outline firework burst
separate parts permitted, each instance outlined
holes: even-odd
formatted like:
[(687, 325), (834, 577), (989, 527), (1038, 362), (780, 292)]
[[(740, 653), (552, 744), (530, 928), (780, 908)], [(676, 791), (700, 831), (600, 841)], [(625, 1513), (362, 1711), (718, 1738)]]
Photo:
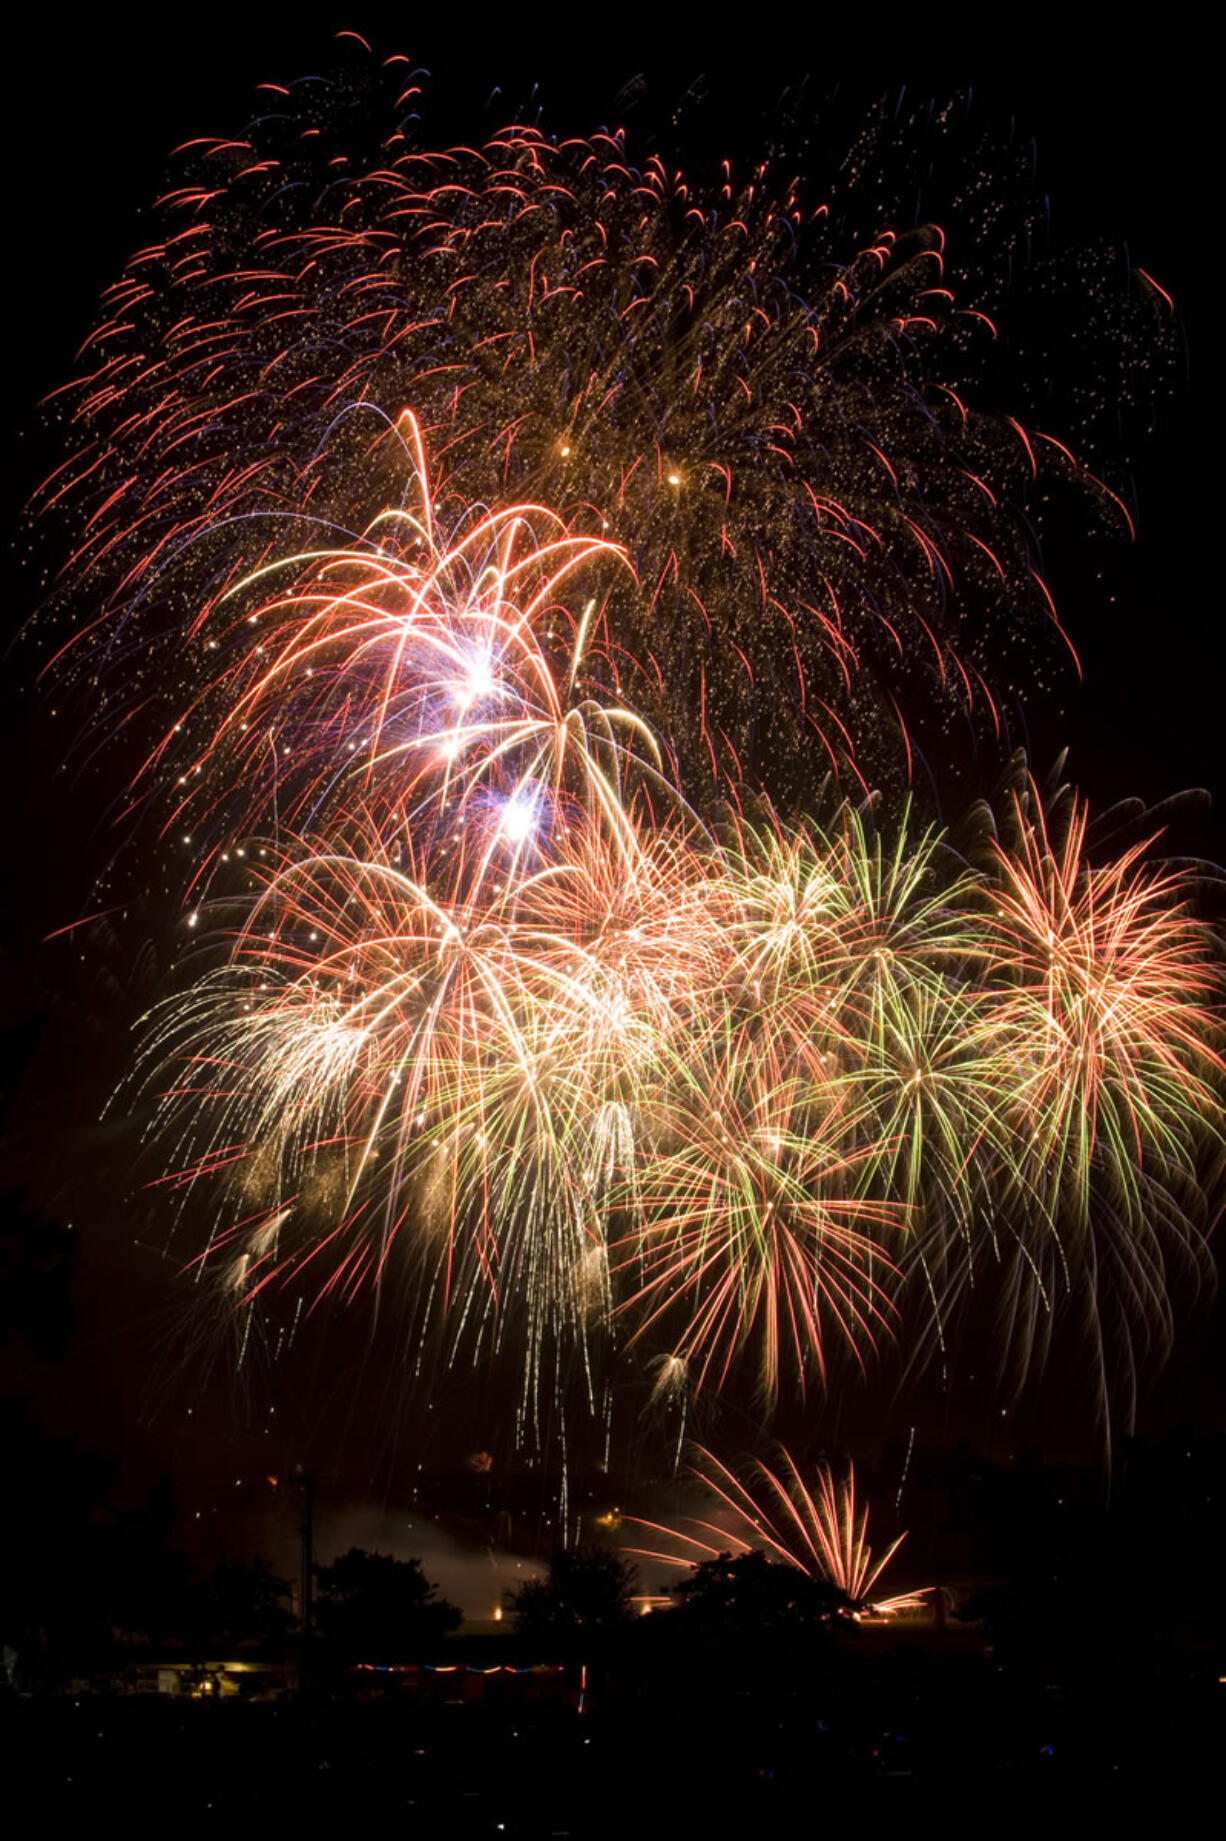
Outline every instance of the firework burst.
[[(828, 1374), (834, 1348), (862, 1362), (921, 1308), (941, 1341), (983, 1270), (997, 1272), (1009, 1353), (1024, 1374), (1041, 1357), (1064, 1298), (1133, 1351), (1169, 1342), (1174, 1267), (1204, 1273), (1223, 1139), (1220, 953), (1182, 875), (1125, 855), (1089, 862), (1084, 808), (1017, 797), (987, 860), (970, 864), (900, 796), (886, 808), (865, 777), (902, 782), (909, 700), (1000, 725), (992, 682), (1018, 676), (1007, 635), (1056, 619), (1031, 550), (1025, 506), (1044, 465), (1085, 478), (1062, 445), (968, 407), (947, 369), (991, 329), (954, 298), (935, 228), (844, 247), (832, 216), (764, 167), (705, 190), (611, 134), (559, 143), (512, 126), (479, 149), (428, 150), (397, 127), (375, 164), (352, 168), (273, 118), (246, 140), (197, 146), (199, 174), (163, 201), (175, 227), (127, 267), (70, 401), (75, 450), (41, 498), (79, 531), (63, 590), (96, 610), (61, 651), (89, 688), (98, 732), (151, 706), (165, 718), (131, 791), (194, 856), (185, 894), (191, 953), (182, 984), (145, 1019), (137, 1081), (168, 1186), (214, 1222), (199, 1262), (248, 1311), (283, 1286), (345, 1298), (405, 1283), (471, 1347), (525, 1346), (526, 1401), (547, 1366), (616, 1342), (640, 1356), (666, 1401), (750, 1374), (762, 1399)], [(853, 1497), (827, 1479), (788, 1514), (840, 1560), (850, 1597), (866, 1595)]]
[(515, 501), (558, 507), (572, 529), (620, 543), (634, 568), (605, 589), (604, 697), (626, 697), (677, 752), (691, 789), (765, 779), (793, 797), (833, 770), (852, 788), (905, 754), (909, 718), (935, 701), (996, 733), (1000, 699), (1034, 676), (1035, 634), (1056, 620), (1028, 533), (1025, 505), (1043, 471), (1074, 475), (1109, 502), (1061, 444), (975, 410), (960, 382), (995, 329), (975, 301), (958, 301), (938, 226), (881, 231), (864, 247), (787, 173), (764, 166), (699, 186), (655, 155), (636, 160), (622, 132), (556, 142), (532, 127), (511, 126), (477, 149), (424, 146), (402, 96), (374, 162), (324, 155), (310, 99), (285, 93), (243, 139), (193, 144), (183, 181), (164, 198), (165, 234), (131, 260), (88, 347), (89, 374), (70, 391), (77, 450), (45, 490), (46, 505), (77, 508), (81, 537), (69, 572), (109, 611), (79, 644), (82, 665), (118, 705), (150, 693), (167, 636), (165, 609), (193, 599), (198, 627), (235, 578), (236, 529), (251, 556), (279, 555), (284, 522), (305, 518), (359, 531), (390, 502), (397, 460), (381, 433), (411, 404), (439, 461), (438, 503), (444, 518)]
[(669, 1540), (669, 1550), (630, 1550), (674, 1566), (691, 1566), (727, 1553), (765, 1552), (767, 1557), (837, 1589), (851, 1614), (891, 1617), (922, 1606), (928, 1590), (882, 1597), (876, 1588), (906, 1537), (901, 1535), (876, 1559), (868, 1542), (868, 1509), (857, 1500), (854, 1467), (839, 1481), (827, 1464), (818, 1465), (809, 1482), (789, 1453), (781, 1449), (778, 1470), (760, 1461), (753, 1466), (749, 1482), (743, 1482), (710, 1452), (699, 1445), (689, 1471), (693, 1479), (716, 1498), (724, 1519), (718, 1522), (689, 1517), (681, 1527), (670, 1527), (639, 1520), (635, 1524)]

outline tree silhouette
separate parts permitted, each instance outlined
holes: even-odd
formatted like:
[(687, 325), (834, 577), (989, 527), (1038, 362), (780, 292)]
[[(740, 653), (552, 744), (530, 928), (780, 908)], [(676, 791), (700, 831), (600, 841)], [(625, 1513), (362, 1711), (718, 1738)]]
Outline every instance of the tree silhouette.
[(12, 1509), (0, 1517), (0, 1642), (17, 1652), (19, 1673), (30, 1684), (51, 1682), (79, 1662), (84, 1667), (106, 1651), (110, 1640), (111, 1608), (108, 1498), (119, 1469), (115, 1460), (84, 1451), (45, 1433), (16, 1401), (0, 1404), (0, 1447), (4, 1452), (5, 1493)]
[(0, 1195), (0, 1343), (21, 1336), (39, 1359), (57, 1360), (66, 1353), (73, 1325), (70, 1288), (76, 1244), (71, 1229), (47, 1219), (31, 1207), (23, 1191), (9, 1190)]
[(169, 1478), (162, 1478), (151, 1487), (143, 1503), (132, 1509), (113, 1510), (103, 1533), (106, 1601), (111, 1625), (123, 1639), (147, 1640), (156, 1644), (182, 1635), (190, 1620), (192, 1566), (186, 1555), (172, 1547), (172, 1541), (177, 1515), (173, 1486)]
[(631, 1596), (635, 1581), (634, 1569), (616, 1552), (598, 1547), (578, 1547), (570, 1551), (559, 1551), (551, 1557), (546, 1578), (530, 1580), (507, 1597), (517, 1632), (531, 1642), (548, 1644), (556, 1653), (568, 1653), (623, 1628), (632, 1616)]
[(762, 1552), (753, 1551), (734, 1557), (726, 1553), (696, 1565), (687, 1577), (672, 1589), (678, 1603), (677, 1614), (695, 1634), (738, 1640), (773, 1639), (784, 1632), (829, 1631), (837, 1618), (848, 1616), (854, 1608), (850, 1599), (838, 1587), (825, 1580), (807, 1575), (794, 1566), (769, 1560)]
[(316, 1622), (322, 1641), (336, 1661), (386, 1663), (418, 1660), (461, 1622), (462, 1612), (447, 1600), (436, 1596), (436, 1587), (424, 1577), (420, 1560), (400, 1561), (389, 1555), (352, 1548), (330, 1566), (317, 1568)]
[(216, 1653), (246, 1644), (266, 1649), (277, 1649), (283, 1644), (292, 1621), (287, 1602), (291, 1588), (287, 1581), (275, 1575), (264, 1562), (247, 1564), (224, 1562), (194, 1588), (192, 1611), (192, 1640), (198, 1650)]

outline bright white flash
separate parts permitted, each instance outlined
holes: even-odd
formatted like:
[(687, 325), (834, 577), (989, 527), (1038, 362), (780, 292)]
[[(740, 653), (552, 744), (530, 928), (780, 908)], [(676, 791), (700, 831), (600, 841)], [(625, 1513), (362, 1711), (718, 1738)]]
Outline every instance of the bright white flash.
[(466, 662), (465, 674), (456, 688), (456, 697), (461, 708), (465, 709), (491, 695), (496, 686), (489, 652), (482, 651), (473, 654)]
[(502, 831), (510, 842), (517, 845), (523, 843), (533, 831), (537, 817), (535, 801), (530, 793), (521, 788), (507, 802), (503, 809), (501, 824)]

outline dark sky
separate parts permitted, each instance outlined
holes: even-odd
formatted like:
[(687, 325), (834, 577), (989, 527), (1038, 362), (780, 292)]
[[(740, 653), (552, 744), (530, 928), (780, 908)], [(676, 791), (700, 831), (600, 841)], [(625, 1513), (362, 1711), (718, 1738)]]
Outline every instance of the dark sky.
[[(1213, 398), (1216, 382), (1215, 214), (1205, 198), (1210, 113), (1192, 78), (1209, 60), (1204, 43), (1071, 46), (1018, 12), (1016, 45), (927, 40), (914, 25), (903, 43), (862, 10), (852, 26), (831, 31), (829, 12), (805, 9), (812, 25), (756, 35), (746, 22), (727, 43), (646, 30), (643, 8), (625, 14), (569, 8), (555, 34), (548, 13), (516, 8), (504, 34), (475, 12), (417, 36), (361, 8), (338, 18), (368, 33), (382, 52), (405, 49), (435, 74), (427, 115), (440, 141), (479, 134), (490, 90), (501, 83), (508, 113), (529, 107), (538, 81), (550, 127), (580, 132), (612, 117), (661, 126), (704, 72), (706, 101), (694, 108), (699, 158), (761, 139), (780, 89), (806, 70), (831, 119), (848, 122), (884, 92), (940, 97), (970, 87), (975, 121), (995, 138), (1033, 138), (1057, 242), (1119, 242), (1176, 300), (1187, 351), (1183, 381), (1129, 456), (1140, 510), (1138, 543), (1086, 552), (1071, 532), (1049, 559), (1063, 614), (1085, 661), (1086, 686), (1036, 722), (1036, 754), (1070, 744), (1070, 773), (1101, 803), (1134, 793), (1151, 802), (1189, 788), (1210, 788), (1216, 802), (1185, 800), (1175, 814), (1179, 847), (1226, 859), (1226, 776), (1222, 769), (1220, 600)], [(261, 1377), (229, 1377), (229, 1353), (211, 1342), (173, 1270), (136, 1241), (122, 1197), (127, 1140), (96, 1116), (126, 1053), (123, 968), (38, 942), (82, 911), (97, 824), (88, 778), (56, 776), (61, 744), (28, 686), (29, 659), (9, 654), (5, 734), (11, 879), (4, 900), (6, 1077), (17, 1084), (0, 1190), (25, 1183), (40, 1206), (78, 1229), (76, 1331), (66, 1359), (47, 1365), (5, 1350), (0, 1378), (58, 1432), (120, 1450), (143, 1475), (170, 1466), (193, 1501), (217, 1490), (222, 1473), (282, 1469), (299, 1458), (334, 1471), (338, 1494), (406, 1493), (417, 1464), (462, 1470), (465, 1452), (508, 1435), (504, 1381), (482, 1382), (444, 1438), (428, 1430), (435, 1401), (403, 1390), (400, 1367), (351, 1326), (319, 1335), (288, 1389)], [(296, 8), (162, 8), (149, 26), (30, 9), (8, 51), (7, 386), (16, 426), (9, 505), (17, 507), (56, 453), (38, 429), (37, 398), (67, 378), (100, 289), (141, 241), (174, 143), (241, 127), (254, 84), (328, 64), (331, 27), (315, 29)], [(1211, 1325), (1202, 1317), (1154, 1411), (1170, 1415), (1209, 1386)], [(943, 1403), (902, 1412), (893, 1435), (918, 1416), (932, 1437), (985, 1429)], [(29, 572), (11, 566), (4, 619), (14, 632), (38, 598)], [(864, 1435), (864, 1410), (826, 1411), (827, 1437)], [(1034, 1435), (1051, 1431), (1051, 1398), (1031, 1416)]]

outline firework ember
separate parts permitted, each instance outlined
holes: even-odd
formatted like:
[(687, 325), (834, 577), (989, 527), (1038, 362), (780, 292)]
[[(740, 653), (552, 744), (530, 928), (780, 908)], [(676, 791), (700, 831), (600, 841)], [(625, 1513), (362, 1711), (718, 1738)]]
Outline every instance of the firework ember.
[[(128, 265), (70, 399), (75, 448), (42, 500), (80, 532), (63, 594), (95, 610), (61, 650), (106, 725), (159, 721), (131, 791), (164, 836), (191, 840), (187, 972), (144, 1020), (135, 1086), (183, 1218), (212, 1222), (194, 1260), (246, 1312), (285, 1288), (310, 1297), (393, 1290), (469, 1347), (522, 1347), (527, 1404), (547, 1369), (620, 1342), (674, 1399), (748, 1377), (762, 1399), (827, 1378), (834, 1348), (862, 1363), (922, 1310), (940, 1342), (987, 1271), (1020, 1373), (1041, 1358), (1063, 1299), (1137, 1348), (1169, 1341), (1171, 1272), (1202, 1272), (1223, 1138), (1220, 952), (1184, 874), (1131, 852), (1092, 861), (1082, 803), (1015, 792), (987, 854), (972, 863), (903, 796), (915, 703), (960, 710), (990, 730), (1054, 613), (1026, 532), (1034, 478), (1052, 468), (1111, 500), (1058, 443), (973, 409), (948, 381), (955, 358), (992, 328), (948, 286), (940, 231), (928, 227), (843, 250), (828, 211), (764, 168), (705, 191), (612, 134), (559, 143), (514, 126), (476, 150), (430, 151), (396, 135), (371, 171), (330, 161), (271, 122), (250, 140), (201, 144), (160, 240)], [(805, 1489), (793, 1465), (763, 1511), (725, 1471), (719, 1489), (753, 1536), (868, 1604), (876, 1581), (850, 1481)]]
[(922, 1606), (928, 1590), (881, 1597), (876, 1587), (906, 1538), (900, 1535), (876, 1560), (867, 1540), (868, 1509), (857, 1502), (854, 1467), (838, 1482), (828, 1465), (818, 1465), (809, 1483), (788, 1451), (781, 1451), (778, 1471), (761, 1461), (754, 1465), (750, 1484), (742, 1481), (701, 1445), (690, 1467), (691, 1477), (715, 1498), (722, 1522), (693, 1518), (676, 1528), (638, 1520), (636, 1525), (668, 1540), (669, 1550), (631, 1549), (645, 1557), (681, 1567), (720, 1557), (758, 1551), (836, 1589), (849, 1614), (891, 1617)]

